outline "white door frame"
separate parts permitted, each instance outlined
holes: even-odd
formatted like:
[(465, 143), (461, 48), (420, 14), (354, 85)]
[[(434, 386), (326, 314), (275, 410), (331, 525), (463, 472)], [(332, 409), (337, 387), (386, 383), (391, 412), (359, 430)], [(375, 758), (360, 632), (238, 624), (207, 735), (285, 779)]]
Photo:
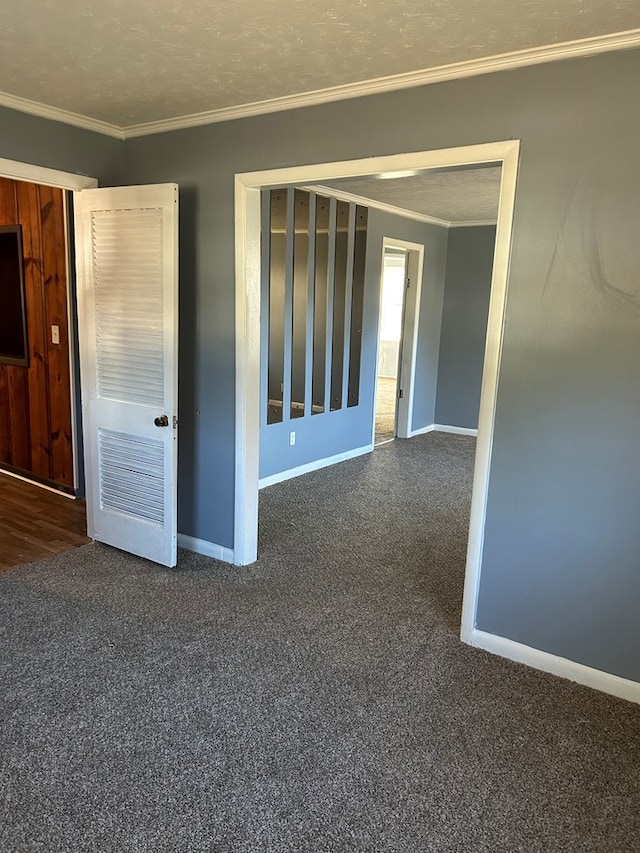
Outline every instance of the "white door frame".
[(409, 288), (405, 288), (403, 306), (400, 356), (397, 375), (398, 387), (403, 389), (403, 399), (397, 400), (396, 421), (396, 433), (399, 438), (407, 438), (411, 437), (417, 346), (425, 246), (417, 243), (383, 236), (381, 261), (380, 294), (376, 346), (376, 368), (374, 380), (374, 405), (372, 423), (372, 445), (375, 445), (375, 403), (377, 392), (378, 376), (377, 367), (380, 355), (380, 332), (382, 317), (382, 300), (385, 251), (394, 248), (406, 250), (406, 263), (405, 274), (412, 284)]
[(257, 559), (260, 365), (260, 191), (266, 187), (287, 184), (316, 184), (340, 178), (361, 177), (408, 170), (421, 170), (491, 163), (502, 164), (499, 205), (475, 464), (461, 631), (462, 640), (470, 642), (475, 627), (478, 590), (482, 556), (498, 379), (501, 355), (516, 184), (520, 146), (519, 139), (463, 147), (417, 152), (236, 174), (235, 181), (236, 325), (236, 443), (235, 452), (234, 563), (248, 565)]
[[(73, 191), (79, 191), (98, 187), (98, 179), (91, 177), (7, 159), (0, 158), (0, 177)], [(71, 286), (72, 266), (70, 260), (70, 250), (72, 236), (69, 232), (69, 213), (66, 198), (64, 206), (65, 250), (67, 273), (67, 303), (70, 377), (70, 394), (72, 429), (73, 485), (76, 494), (79, 487), (79, 442), (77, 414), (80, 408), (75, 381), (75, 364), (74, 354), (77, 344), (72, 317), (73, 306)], [(65, 495), (66, 493), (44, 485), (35, 480), (30, 480), (26, 477), (20, 477), (40, 487)]]

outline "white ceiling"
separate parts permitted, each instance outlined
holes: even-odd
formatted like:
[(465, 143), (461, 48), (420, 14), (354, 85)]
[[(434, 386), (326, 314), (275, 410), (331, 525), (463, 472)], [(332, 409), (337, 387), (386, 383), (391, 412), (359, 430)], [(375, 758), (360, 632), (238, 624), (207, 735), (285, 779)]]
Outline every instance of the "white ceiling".
[(0, 92), (123, 127), (245, 105), (518, 51), (640, 28), (639, 0), (426, 0), (165, 0), (4, 0), (0, 4)]
[(338, 194), (347, 193), (449, 223), (458, 224), (472, 222), (494, 222), (497, 218), (501, 171), (499, 166), (481, 168), (431, 171), (416, 175), (390, 179), (360, 178), (343, 179), (324, 183), (328, 191), (335, 190)]

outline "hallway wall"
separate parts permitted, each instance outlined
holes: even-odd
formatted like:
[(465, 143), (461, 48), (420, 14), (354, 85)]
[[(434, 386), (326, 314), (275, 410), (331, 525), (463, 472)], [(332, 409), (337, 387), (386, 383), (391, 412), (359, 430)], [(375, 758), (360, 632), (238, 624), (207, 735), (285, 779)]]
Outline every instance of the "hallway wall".
[(451, 228), (449, 234), (441, 334), (439, 355), (435, 423), (477, 430), (481, 391), (496, 230), (495, 226)]

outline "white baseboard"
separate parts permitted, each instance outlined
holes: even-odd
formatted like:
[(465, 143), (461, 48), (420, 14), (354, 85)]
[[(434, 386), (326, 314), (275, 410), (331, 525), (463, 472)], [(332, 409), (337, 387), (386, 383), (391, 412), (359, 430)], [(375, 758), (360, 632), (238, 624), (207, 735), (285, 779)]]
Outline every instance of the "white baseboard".
[(234, 563), (234, 551), (230, 549), (211, 542), (182, 534), (178, 533), (178, 545), (182, 548), (232, 564)]
[(450, 425), (436, 424), (430, 424), (430, 425), (413, 430), (411, 430), (408, 437), (412, 437), (423, 434), (429, 433), (435, 431), (462, 435), (477, 436), (479, 430)]
[(434, 430), (440, 432), (462, 435), (473, 436), (477, 436), (479, 430), (475, 429), (467, 428), (450, 425), (434, 424)]
[(430, 425), (413, 430), (410, 431), (407, 437), (410, 438), (415, 436), (432, 432), (436, 429), (435, 424), (430, 424)]
[(308, 463), (288, 470), (264, 477), (259, 480), (259, 488), (261, 489), (302, 475), (329, 466), (360, 456), (373, 451), (373, 444), (368, 445)]
[(633, 681), (536, 649), (506, 638), (488, 633), (475, 628), (469, 638), (462, 638), (471, 645), (489, 652), (592, 688), (608, 694), (640, 704), (640, 683)]
[(76, 499), (76, 494), (71, 494), (54, 487), (9, 470), (2, 468), (0, 470), (0, 476), (5, 475), (27, 483), (36, 487), (53, 493), (72, 500)]

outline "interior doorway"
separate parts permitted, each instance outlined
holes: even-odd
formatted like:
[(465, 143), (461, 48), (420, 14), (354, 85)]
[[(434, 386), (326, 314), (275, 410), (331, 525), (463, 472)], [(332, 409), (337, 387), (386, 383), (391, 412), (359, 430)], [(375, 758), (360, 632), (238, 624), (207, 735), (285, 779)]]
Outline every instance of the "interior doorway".
[(260, 358), (261, 242), (261, 189), (283, 185), (316, 185), (324, 181), (357, 176), (376, 177), (466, 167), (489, 164), (501, 167), (495, 250), (472, 495), (461, 633), (462, 640), (474, 642), (476, 613), (494, 426), (494, 420), (511, 245), (511, 236), (520, 143), (516, 139), (465, 147), (416, 152), (239, 174), (235, 175), (236, 277), (236, 415), (234, 546), (233, 561), (240, 566), (252, 563), (257, 559), (261, 364)]
[(399, 395), (404, 392), (399, 383), (399, 371), (402, 351), (405, 297), (407, 277), (407, 255), (404, 249), (388, 246), (384, 249), (381, 282), (380, 315), (378, 337), (378, 355), (376, 371), (375, 418), (374, 445), (379, 445), (395, 439), (397, 434), (397, 412)]
[(97, 186), (96, 179), (0, 158), (0, 178), (7, 198), (14, 198), (13, 205), (2, 207), (7, 216), (12, 211), (21, 232), (24, 256), (22, 267), (24, 286), (28, 353), (21, 363), (4, 365), (10, 390), (9, 410), (1, 413), (5, 431), (4, 465), (0, 475), (0, 494), (3, 516), (0, 568), (7, 568), (67, 550), (87, 542), (84, 500), (68, 500), (82, 493), (82, 459), (78, 449), (81, 438), (76, 379), (79, 365), (76, 355), (76, 331), (72, 291), (69, 285), (73, 270), (70, 251), (69, 192)]
[(67, 242), (67, 200), (64, 189), (0, 176), (0, 235), (3, 239), (0, 255), (4, 304), (0, 326), (0, 470), (75, 496), (78, 486), (78, 468), (75, 457), (73, 321)]

